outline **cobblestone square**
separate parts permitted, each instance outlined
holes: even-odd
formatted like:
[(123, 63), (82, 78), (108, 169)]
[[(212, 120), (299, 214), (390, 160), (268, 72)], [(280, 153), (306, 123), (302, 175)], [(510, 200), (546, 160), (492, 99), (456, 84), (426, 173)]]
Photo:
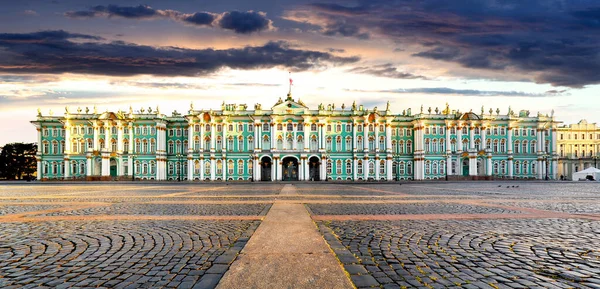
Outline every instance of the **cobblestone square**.
[[(332, 251), (319, 249), (318, 253), (332, 256), (341, 276), (329, 271), (324, 279), (347, 278), (347, 283), (359, 288), (600, 288), (600, 188), (590, 183), (534, 182), (428, 182), (388, 183), (239, 183), (235, 184), (161, 183), (72, 183), (0, 184), (0, 288), (213, 288), (222, 283), (221, 289), (237, 283), (240, 287), (261, 288), (246, 277), (267, 275), (265, 267), (239, 280), (227, 275), (235, 266), (254, 262), (274, 264), (269, 258), (279, 258), (295, 266), (316, 270), (328, 266), (302, 261), (315, 253), (286, 253), (282, 255), (260, 244), (246, 246), (264, 225), (260, 240), (279, 237), (275, 232), (293, 232), (274, 217), (274, 223), (264, 223), (276, 205), (278, 217), (285, 213), (288, 207), (308, 215), (309, 226), (319, 237), (309, 242), (326, 242)], [(268, 284), (284, 286), (285, 276), (307, 271), (286, 269), (280, 279), (263, 280)], [(287, 284), (293, 287), (315, 288), (317, 277), (299, 276), (312, 282)], [(305, 246), (297, 239), (277, 246), (296, 248)], [(349, 288), (336, 280), (336, 288)], [(273, 271), (286, 266), (273, 265)]]

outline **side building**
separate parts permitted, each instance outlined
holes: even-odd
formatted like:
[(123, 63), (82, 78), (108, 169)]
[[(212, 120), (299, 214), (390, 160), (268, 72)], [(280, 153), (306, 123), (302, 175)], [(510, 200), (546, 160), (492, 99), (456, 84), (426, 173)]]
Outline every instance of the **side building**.
[(350, 108), (333, 104), (319, 105), (318, 109), (310, 109), (300, 100), (296, 101), (290, 95), (284, 100), (280, 99), (271, 109), (264, 109), (257, 103), (252, 111), (242, 104), (223, 104), (221, 110), (190, 108), (186, 114), (173, 112), (169, 117), (158, 110), (147, 109), (99, 113), (79, 109), (75, 112), (66, 111), (63, 116), (43, 115), (38, 111), (37, 120), (32, 121), (38, 131), (39, 151), (37, 157), (38, 175), (40, 179), (124, 179), (212, 181), (233, 180), (275, 181), (280, 180), (320, 181), (325, 180), (376, 180), (381, 181), (402, 180), (519, 178), (524, 179), (556, 179), (558, 156), (556, 143), (558, 122), (553, 116), (543, 115), (530, 116), (528, 111), (513, 112), (510, 108), (506, 115), (501, 115), (499, 109), (479, 113), (452, 111), (447, 104), (444, 110), (435, 108), (413, 114), (410, 109), (397, 114), (391, 112), (388, 105), (385, 110), (369, 109), (353, 104)]
[(557, 142), (559, 147), (559, 162), (558, 175), (566, 179), (571, 179), (572, 173), (583, 170), (593, 166), (597, 168), (600, 158), (600, 127), (595, 123), (589, 123), (585, 120), (581, 120), (580, 123), (568, 125), (558, 127), (559, 138)]

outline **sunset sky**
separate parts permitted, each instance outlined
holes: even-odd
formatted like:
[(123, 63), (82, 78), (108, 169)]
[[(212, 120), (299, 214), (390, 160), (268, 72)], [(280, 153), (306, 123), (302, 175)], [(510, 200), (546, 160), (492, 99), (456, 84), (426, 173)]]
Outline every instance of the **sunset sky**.
[(267, 109), (287, 93), (289, 71), (294, 81), (293, 96), (315, 109), (319, 103), (350, 104), (354, 101), (369, 108), (384, 107), (387, 100), (397, 114), (410, 107), (416, 113), (421, 106), (443, 108), (447, 102), (451, 108), (480, 113), (482, 106), (506, 113), (509, 106), (516, 111), (524, 109), (545, 114), (554, 110), (556, 118), (570, 124), (585, 118), (590, 122), (600, 122), (600, 3), (596, 0), (517, 0), (287, 1), (283, 0), (231, 1), (83, 1), (79, 0), (33, 1), (3, 2), (0, 17), (0, 143), (36, 141), (36, 130), (28, 121), (34, 120), (39, 107), (46, 114), (63, 115), (66, 105), (73, 111), (97, 106), (99, 111), (159, 106), (162, 113), (185, 112), (193, 101), (195, 108), (220, 109), (220, 103), (246, 103), (251, 108), (259, 102)]

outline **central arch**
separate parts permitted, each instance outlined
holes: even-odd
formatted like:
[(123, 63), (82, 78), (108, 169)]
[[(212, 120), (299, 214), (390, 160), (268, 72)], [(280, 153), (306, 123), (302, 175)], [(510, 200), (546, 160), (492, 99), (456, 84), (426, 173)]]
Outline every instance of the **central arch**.
[(298, 162), (297, 158), (293, 157), (286, 157), (282, 159), (282, 180), (285, 181), (297, 181), (298, 179), (298, 173), (299, 169)]
[(117, 175), (117, 161), (113, 158), (111, 158), (109, 163), (110, 167), (110, 176), (112, 177), (116, 177)]
[(469, 159), (463, 159), (462, 162), (462, 175), (465, 176), (469, 176)]
[(309, 158), (309, 174), (308, 179), (312, 181), (319, 181), (320, 179), (320, 160), (318, 157), (314, 156)]
[(272, 162), (270, 157), (265, 156), (263, 157), (262, 157), (260, 162), (261, 170), (261, 181), (271, 181), (271, 172)]

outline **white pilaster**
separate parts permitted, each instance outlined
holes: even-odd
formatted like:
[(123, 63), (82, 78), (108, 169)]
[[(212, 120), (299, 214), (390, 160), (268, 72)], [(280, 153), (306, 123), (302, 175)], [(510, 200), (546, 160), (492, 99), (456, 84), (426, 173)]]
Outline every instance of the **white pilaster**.
[[(386, 137), (385, 148), (386, 152), (391, 153), (392, 151), (391, 139), (392, 135), (392, 129), (391, 124), (387, 123), (385, 125), (386, 132), (385, 130)], [(389, 181), (389, 178), (388, 179)]]

